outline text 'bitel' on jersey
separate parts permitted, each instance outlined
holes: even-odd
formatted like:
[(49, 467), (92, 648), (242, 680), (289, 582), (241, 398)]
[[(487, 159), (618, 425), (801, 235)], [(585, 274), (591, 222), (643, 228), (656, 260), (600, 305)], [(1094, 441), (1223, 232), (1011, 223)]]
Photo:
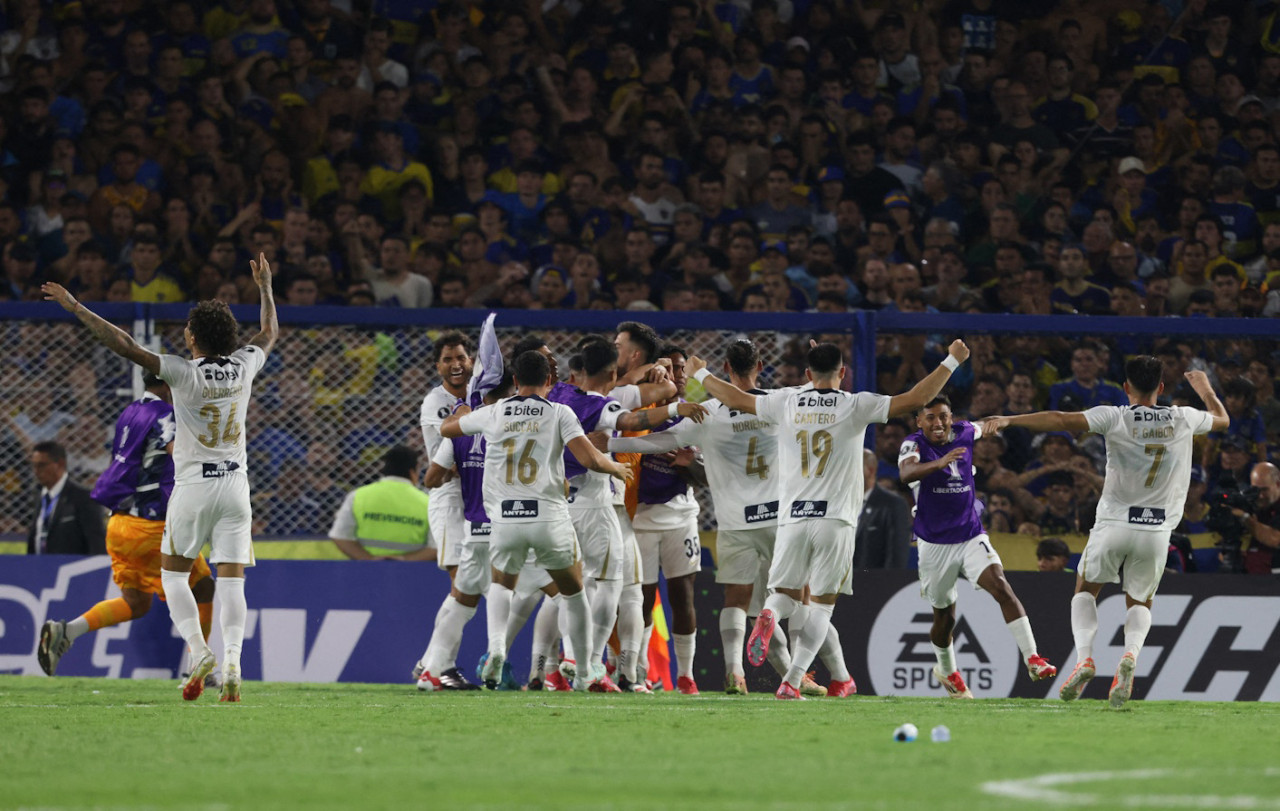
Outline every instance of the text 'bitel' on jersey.
[(461, 417), (460, 426), (464, 434), (482, 434), (487, 443), (484, 474), (485, 510), (492, 523), (552, 521), (568, 518), (563, 457), (566, 443), (584, 434), (576, 417), (568, 407), (533, 396), (515, 396)]
[(246, 446), (244, 423), (254, 378), (265, 363), (266, 353), (257, 346), (247, 344), (226, 357), (206, 357), (190, 361), (173, 355), (160, 355), (159, 377), (170, 385), (177, 428), (174, 443), (175, 483), (186, 483), (233, 474), (246, 475)]
[(965, 449), (965, 456), (942, 469), (911, 483), (916, 503), (913, 530), (917, 538), (935, 544), (963, 543), (985, 532), (976, 503), (973, 470), (973, 444), (981, 435), (981, 427), (965, 421), (953, 421), (951, 440), (941, 445), (934, 445), (926, 439), (923, 431), (917, 431), (904, 439), (900, 449), (898, 463), (912, 459), (925, 464), (937, 461), (956, 448)]
[(781, 390), (758, 396), (755, 404), (758, 416), (777, 425), (779, 493), (778, 523), (787, 524), (811, 518), (828, 518), (855, 525), (864, 499), (862, 460), (865, 430), (870, 424), (887, 422), (891, 397), (866, 392), (852, 393), (839, 390), (815, 389), (808, 390)]
[(129, 512), (147, 520), (164, 520), (174, 481), (174, 463), (166, 448), (175, 439), (176, 425), (173, 407), (155, 395), (149, 393), (126, 407), (117, 420), (110, 464), (97, 480), (91, 493), (92, 498), (112, 512)]
[[(705, 471), (714, 503), (717, 527), (723, 530), (741, 530), (776, 526), (779, 508), (778, 425), (751, 413), (733, 410), (714, 398), (701, 404), (710, 412), (701, 424), (685, 419), (667, 430), (679, 438), (681, 446), (698, 446), (702, 451)], [(764, 391), (752, 389), (751, 394), (766, 395)]]
[[(420, 422), (427, 458), (433, 458), (442, 441), (440, 428), (444, 420), (452, 414), (460, 400), (448, 392), (442, 384), (430, 390), (423, 399), (420, 415)], [(458, 506), (462, 501), (460, 483), (456, 480), (452, 480), (432, 490), (431, 497), (437, 506), (451, 505)]]
[[(471, 523), (488, 523), (489, 519), (484, 507), (484, 493), (483, 489), (486, 442), (483, 436), (467, 436), (442, 441), (430, 461), (446, 469), (456, 468), (457, 476), (454, 481), (459, 485), (462, 501), (464, 518)], [(440, 488), (434, 488), (431, 492), (433, 498)]]
[(1190, 481), (1193, 436), (1208, 433), (1212, 426), (1212, 415), (1202, 410), (1181, 406), (1129, 406), (1097, 406), (1083, 412), (1090, 430), (1104, 437), (1107, 457), (1104, 486), (1096, 511), (1096, 524), (1120, 524), (1136, 530), (1171, 530), (1180, 522)]
[[(621, 404), (612, 398), (595, 392), (588, 392), (573, 386), (562, 384), (555, 386), (549, 396), (550, 401), (565, 405), (575, 414), (584, 432), (616, 430), (618, 418), (625, 412)], [(569, 501), (571, 509), (608, 508), (612, 506), (613, 492), (608, 474), (591, 471), (582, 466), (567, 449), (564, 455), (565, 471), (570, 489)]]

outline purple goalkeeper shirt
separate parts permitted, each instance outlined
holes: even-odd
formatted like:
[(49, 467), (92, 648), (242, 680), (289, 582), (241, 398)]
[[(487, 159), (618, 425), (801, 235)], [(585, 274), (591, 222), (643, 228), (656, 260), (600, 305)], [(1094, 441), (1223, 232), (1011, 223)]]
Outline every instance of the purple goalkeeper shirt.
[(985, 533), (976, 504), (972, 462), (975, 430), (973, 424), (963, 421), (955, 421), (952, 426), (953, 438), (951, 442), (940, 445), (931, 444), (920, 430), (912, 434), (904, 441), (914, 442), (918, 450), (921, 464), (936, 461), (955, 448), (963, 448), (966, 452), (963, 458), (921, 479), (919, 484), (913, 529), (918, 539), (937, 544), (951, 544), (962, 543)]
[[(641, 459), (637, 492), (637, 503), (650, 505), (667, 504), (671, 500), (687, 493), (690, 488), (677, 469), (666, 461), (665, 454), (644, 454)], [(653, 434), (667, 429), (684, 419), (679, 417), (673, 420), (668, 420), (653, 429)], [(686, 402), (682, 397), (679, 402)]]
[[(552, 389), (549, 396), (550, 401), (568, 406), (578, 419), (585, 434), (597, 429), (602, 413), (607, 405), (617, 401), (610, 397), (590, 394), (577, 387), (561, 383)], [(565, 474), (567, 479), (584, 474), (588, 471), (567, 448), (564, 453)]]
[(174, 463), (166, 447), (174, 439), (175, 423), (172, 406), (154, 395), (148, 394), (125, 408), (117, 421), (110, 465), (99, 477), (91, 493), (91, 498), (113, 512), (128, 513), (149, 520), (164, 520), (174, 481)]
[(473, 523), (490, 523), (484, 507), (483, 485), (486, 445), (484, 437), (480, 435), (466, 435), (452, 439), (455, 464), (463, 497), (463, 510), (466, 520)]

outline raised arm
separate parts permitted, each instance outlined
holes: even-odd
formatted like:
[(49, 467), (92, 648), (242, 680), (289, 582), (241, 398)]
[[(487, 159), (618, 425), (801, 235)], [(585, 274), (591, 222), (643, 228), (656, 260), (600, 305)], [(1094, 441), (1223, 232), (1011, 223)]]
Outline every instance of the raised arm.
[(585, 435), (580, 435), (575, 437), (566, 444), (566, 448), (570, 451), (580, 464), (593, 471), (607, 474), (628, 483), (633, 475), (630, 467), (613, 460), (596, 449)]
[(154, 375), (158, 375), (160, 370), (160, 359), (158, 355), (144, 348), (127, 332), (101, 318), (79, 303), (70, 292), (57, 283), (47, 282), (41, 286), (47, 300), (56, 301), (66, 310), (72, 313), (87, 327), (97, 340), (114, 353), (138, 365)]
[(756, 408), (757, 396), (743, 391), (731, 383), (720, 379), (708, 372), (705, 376), (699, 377), (699, 373), (707, 369), (706, 361), (697, 356), (688, 357), (686, 368), (690, 376), (699, 380), (707, 392), (731, 409), (756, 414)]
[(1228, 429), (1230, 424), (1229, 414), (1217, 396), (1212, 387), (1205, 372), (1192, 370), (1185, 373), (1186, 379), (1205, 404), (1205, 408), (1213, 417), (1212, 431), (1224, 431)]
[(264, 253), (260, 253), (259, 260), (249, 260), (255, 282), (259, 288), (260, 298), (260, 331), (251, 339), (249, 343), (260, 348), (266, 353), (270, 352), (279, 336), (279, 328), (272, 288), (272, 271)]
[(675, 431), (660, 431), (637, 437), (615, 437), (607, 439), (607, 448), (610, 452), (652, 454), (669, 452), (684, 446), (683, 442)]
[(957, 339), (950, 345), (948, 358), (923, 379), (905, 393), (893, 396), (890, 401), (889, 418), (914, 413), (939, 394), (955, 369), (969, 357), (969, 350), (962, 340)]
[(1033, 431), (1065, 431), (1073, 433), (1089, 432), (1088, 422), (1083, 412), (1042, 411), (1023, 415), (994, 417), (986, 419), (981, 425), (984, 435), (997, 432), (1006, 427), (1023, 427)]

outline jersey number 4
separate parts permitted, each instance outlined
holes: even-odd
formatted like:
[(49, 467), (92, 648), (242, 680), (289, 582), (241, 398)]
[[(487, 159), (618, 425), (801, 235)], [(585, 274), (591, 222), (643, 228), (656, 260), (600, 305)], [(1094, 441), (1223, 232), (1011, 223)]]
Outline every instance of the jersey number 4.
[(536, 480), (539, 468), (538, 462), (533, 456), (536, 445), (535, 440), (526, 440), (517, 460), (516, 453), (517, 439), (505, 439), (502, 444), (506, 454), (505, 478), (508, 485), (514, 484), (513, 480), (517, 478), (520, 483), (527, 486), (532, 484)]
[(813, 471), (812, 478), (818, 478), (823, 476), (833, 448), (833, 439), (829, 432), (822, 430), (814, 431), (811, 437), (809, 431), (803, 430), (796, 433), (796, 438), (801, 450), (801, 472), (803, 477), (810, 478), (811, 462), (811, 456), (816, 458), (816, 467)]
[(206, 447), (212, 449), (221, 445), (234, 445), (239, 442), (241, 435), (241, 430), (237, 420), (238, 403), (233, 402), (224, 422), (221, 410), (216, 404), (206, 404), (198, 412), (201, 419), (207, 420), (206, 431), (197, 436), (197, 441)]
[(769, 466), (764, 456), (757, 453), (758, 437), (751, 437), (748, 445), (745, 468), (745, 474), (748, 476), (756, 476), (763, 481), (768, 478)]

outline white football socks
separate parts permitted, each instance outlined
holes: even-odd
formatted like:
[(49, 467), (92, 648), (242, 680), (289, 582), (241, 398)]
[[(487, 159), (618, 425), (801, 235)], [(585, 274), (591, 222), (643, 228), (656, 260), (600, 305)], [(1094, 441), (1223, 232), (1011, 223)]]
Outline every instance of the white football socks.
[(161, 569), (161, 579), (172, 620), (179, 634), (186, 642), (193, 656), (197, 659), (208, 647), (201, 631), (197, 604), (189, 583), (190, 572), (177, 572)]
[(1037, 653), (1033, 632), (1028, 617), (1024, 616), (1006, 624), (1015, 639), (1025, 664), (1029, 658)]
[(785, 677), (792, 660), (790, 652), (788, 637), (779, 625), (775, 630), (766, 654), (767, 660), (779, 677)]
[(604, 652), (618, 618), (618, 611), (622, 589), (621, 580), (597, 580), (595, 592), (590, 598), (593, 632), (591, 664), (603, 662)]
[(833, 680), (842, 682), (850, 680), (851, 676), (848, 672), (839, 635), (832, 623), (828, 622), (827, 632), (818, 653), (822, 661), (828, 670)]
[(649, 667), (649, 650), (654, 628), (650, 620), (650, 624), (645, 624), (641, 636), (641, 644), (638, 652), (637, 667), (637, 680), (647, 679)]
[(796, 644), (796, 654), (793, 658), (784, 681), (798, 688), (826, 637), (830, 619), (834, 606), (829, 604), (811, 603), (809, 607), (808, 618), (800, 634), (800, 639)]
[(957, 670), (953, 642), (949, 642), (945, 647), (938, 646), (931, 643), (940, 670), (946, 677)]
[(797, 647), (800, 636), (807, 622), (809, 614), (809, 605), (800, 602), (788, 620), (787, 629), (790, 635), (790, 654), (793, 659), (796, 655)]
[[(781, 592), (775, 592), (768, 597), (763, 609), (772, 611), (777, 622), (792, 617), (804, 604)], [(792, 636), (796, 633), (796, 626), (792, 626)]]
[(432, 638), (422, 662), (424, 669), (436, 677), (455, 666), (453, 652), (457, 650), (463, 635), (464, 628), (477, 612), (477, 607), (462, 605), (451, 594), (445, 600), (437, 617), (437, 623), (433, 631)]
[(532, 651), (532, 662), (530, 679), (545, 679), (546, 669), (553, 656), (552, 649), (560, 635), (559, 630), (560, 600), (559, 595), (546, 597), (534, 620)]
[(693, 667), (696, 645), (696, 632), (691, 634), (672, 634), (677, 662), (677, 676), (693, 679)]
[(490, 656), (500, 655), (505, 658), (507, 651), (506, 629), (514, 594), (512, 590), (497, 582), (491, 582), (486, 592), (486, 618), (488, 630), (488, 648)]
[[(590, 607), (584, 592), (580, 591), (572, 595), (561, 595), (562, 614), (567, 616), (568, 632), (566, 639), (574, 651), (590, 651), (591, 627)], [(574, 689), (584, 688), (589, 670), (579, 659)]]
[(1131, 654), (1136, 658), (1144, 643), (1152, 623), (1152, 619), (1150, 609), (1144, 605), (1134, 605), (1127, 610), (1124, 628), (1125, 654)]
[(619, 639), (619, 670), (625, 678), (635, 684), (637, 680), (644, 629), (642, 587), (638, 584), (623, 586), (619, 602), (617, 628)]
[(223, 665), (224, 670), (233, 667), (239, 669), (248, 611), (245, 593), (245, 577), (218, 577), (216, 587), (221, 604), (220, 617), (225, 651)]
[(90, 630), (88, 620), (82, 615), (72, 620), (68, 621), (65, 626), (65, 634), (68, 642), (72, 642), (77, 638)]
[(433, 631), (427, 647), (420, 658), (419, 663), (425, 670), (429, 670), (429, 665), (433, 652), (433, 644), (436, 640), (436, 629), (440, 628), (442, 618), (445, 614), (447, 605), (451, 595), (447, 595), (445, 599), (438, 609), (433, 622)]
[(727, 673), (736, 676), (744, 676), (743, 656), (746, 624), (746, 611), (738, 608), (725, 608), (721, 610), (719, 621)]
[(1071, 616), (1072, 630), (1077, 653), (1077, 658), (1079, 662), (1092, 658), (1092, 653), (1094, 642), (1098, 627), (1098, 617), (1096, 599), (1092, 594), (1083, 591), (1074, 595), (1071, 602)]
[(531, 594), (521, 594), (517, 592), (513, 594), (505, 634), (508, 645), (513, 644), (517, 636), (527, 623), (542, 596), (541, 592), (535, 592)]

